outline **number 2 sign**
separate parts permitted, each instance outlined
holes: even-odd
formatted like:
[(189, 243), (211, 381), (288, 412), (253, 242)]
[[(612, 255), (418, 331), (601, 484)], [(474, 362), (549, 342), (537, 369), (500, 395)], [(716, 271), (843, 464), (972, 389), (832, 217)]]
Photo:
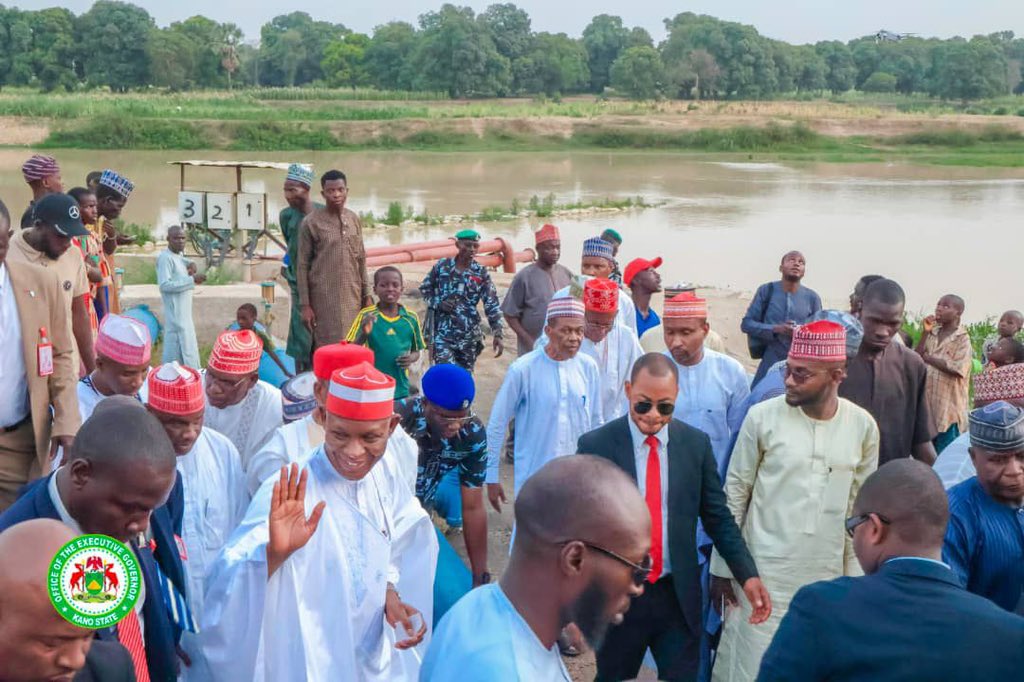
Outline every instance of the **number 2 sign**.
[(207, 225), (210, 229), (216, 229), (231, 230), (235, 227), (234, 204), (234, 195), (230, 193), (211, 193), (206, 193)]
[(205, 217), (205, 204), (203, 192), (189, 191), (180, 191), (178, 197), (178, 212), (180, 220), (183, 224), (203, 224)]

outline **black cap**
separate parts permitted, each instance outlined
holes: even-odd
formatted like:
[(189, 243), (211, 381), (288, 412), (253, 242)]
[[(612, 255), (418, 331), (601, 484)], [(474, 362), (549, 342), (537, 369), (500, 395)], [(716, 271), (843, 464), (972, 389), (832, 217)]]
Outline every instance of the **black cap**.
[(52, 226), (62, 235), (68, 237), (81, 237), (88, 236), (89, 232), (82, 223), (79, 205), (73, 197), (62, 193), (54, 193), (45, 196), (35, 203), (33, 215), (35, 221), (45, 225)]

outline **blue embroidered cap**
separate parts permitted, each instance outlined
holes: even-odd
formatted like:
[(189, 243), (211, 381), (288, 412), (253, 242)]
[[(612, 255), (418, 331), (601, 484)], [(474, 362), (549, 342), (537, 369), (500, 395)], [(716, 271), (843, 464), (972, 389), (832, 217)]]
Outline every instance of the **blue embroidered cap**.
[(314, 174), (311, 166), (297, 163), (292, 163), (289, 167), (287, 173), (286, 180), (292, 180), (304, 185), (308, 188), (313, 186)]
[(126, 199), (129, 197), (134, 189), (134, 184), (128, 179), (110, 169), (107, 169), (102, 172), (99, 184), (113, 190)]
[(613, 247), (611, 243), (599, 237), (595, 237), (584, 240), (582, 257), (601, 257), (609, 260), (613, 260)]
[(974, 447), (996, 452), (1016, 452), (1024, 449), (1024, 410), (1005, 401), (997, 401), (972, 411), (969, 416), (970, 443)]

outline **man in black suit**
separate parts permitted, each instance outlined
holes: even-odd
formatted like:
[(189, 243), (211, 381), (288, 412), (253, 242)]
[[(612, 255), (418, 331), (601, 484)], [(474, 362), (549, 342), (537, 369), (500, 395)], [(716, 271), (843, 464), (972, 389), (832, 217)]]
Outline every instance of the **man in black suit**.
[(758, 680), (813, 682), (817, 680), (879, 682), (941, 679), (945, 682), (972, 682), (976, 680), (1019, 680), (1024, 674), (1024, 618), (1007, 612), (985, 598), (966, 592), (949, 566), (941, 562), (944, 535), (949, 516), (947, 499), (939, 478), (929, 466), (905, 457), (887, 463), (866, 479), (853, 505), (853, 516), (846, 522), (847, 532), (852, 534), (855, 553), (866, 575), (812, 583), (797, 592), (761, 664)]
[(76, 682), (128, 682), (136, 680), (128, 653), (119, 643), (94, 640), (94, 631), (74, 625), (59, 615), (48, 597), (47, 580), (50, 563), (62, 546), (76, 538), (75, 533), (65, 525), (49, 519), (36, 519), (18, 524), (0, 534), (0, 573), (3, 577), (4, 588), (0, 592), (0, 680), (6, 682), (49, 679), (72, 679)]
[(770, 617), (771, 601), (726, 502), (708, 435), (672, 418), (678, 387), (678, 370), (666, 355), (650, 353), (637, 360), (625, 389), (630, 405), (630, 413), (580, 437), (577, 452), (602, 456), (614, 462), (636, 480), (652, 514), (652, 572), (645, 593), (636, 600), (621, 625), (612, 629), (597, 654), (597, 681), (635, 679), (648, 647), (654, 655), (660, 680), (696, 680), (702, 629), (701, 588), (695, 536), (698, 517), (755, 607), (751, 623), (759, 623)]
[[(175, 681), (179, 668), (177, 647), (182, 631), (165, 602), (165, 576), (180, 595), (185, 593), (185, 573), (174, 528), (180, 528), (180, 484), (177, 477), (175, 451), (161, 424), (136, 400), (126, 396), (113, 396), (103, 401), (80, 429), (71, 450), (65, 454), (65, 464), (49, 476), (26, 487), (15, 504), (0, 516), (0, 531), (27, 520), (44, 518), (60, 520), (76, 534), (101, 533), (133, 546), (144, 580), (145, 596), (136, 607), (144, 626), (144, 651), (136, 651), (132, 661), (136, 669), (144, 666), (153, 682)], [(118, 641), (118, 627), (96, 631), (98, 638)]]

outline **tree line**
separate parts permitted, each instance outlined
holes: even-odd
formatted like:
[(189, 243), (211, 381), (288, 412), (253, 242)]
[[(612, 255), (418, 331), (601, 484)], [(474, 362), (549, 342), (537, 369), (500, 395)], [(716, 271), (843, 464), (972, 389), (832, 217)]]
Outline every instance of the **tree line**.
[(812, 45), (795, 45), (761, 36), (754, 27), (687, 12), (665, 20), (667, 37), (657, 46), (646, 29), (626, 26), (620, 17), (603, 14), (593, 18), (578, 39), (564, 33), (533, 32), (529, 15), (512, 3), (493, 4), (482, 12), (449, 4), (420, 16), (417, 26), (399, 20), (376, 27), (371, 36), (297, 12), (277, 16), (261, 27), (258, 44), (246, 43), (238, 26), (197, 16), (159, 28), (145, 9), (117, 0), (100, 0), (79, 17), (63, 8), (28, 11), (0, 6), (0, 86), (30, 86), (46, 91), (107, 87), (116, 92), (152, 87), (179, 90), (257, 85), (275, 87), (311, 85), (405, 91), (443, 92), (454, 98), (613, 92), (638, 99), (760, 99), (800, 93), (842, 92), (921, 93), (946, 99), (969, 100), (1023, 92), (1024, 40), (1007, 31), (974, 37), (881, 39), (872, 35), (849, 41), (822, 41)]

